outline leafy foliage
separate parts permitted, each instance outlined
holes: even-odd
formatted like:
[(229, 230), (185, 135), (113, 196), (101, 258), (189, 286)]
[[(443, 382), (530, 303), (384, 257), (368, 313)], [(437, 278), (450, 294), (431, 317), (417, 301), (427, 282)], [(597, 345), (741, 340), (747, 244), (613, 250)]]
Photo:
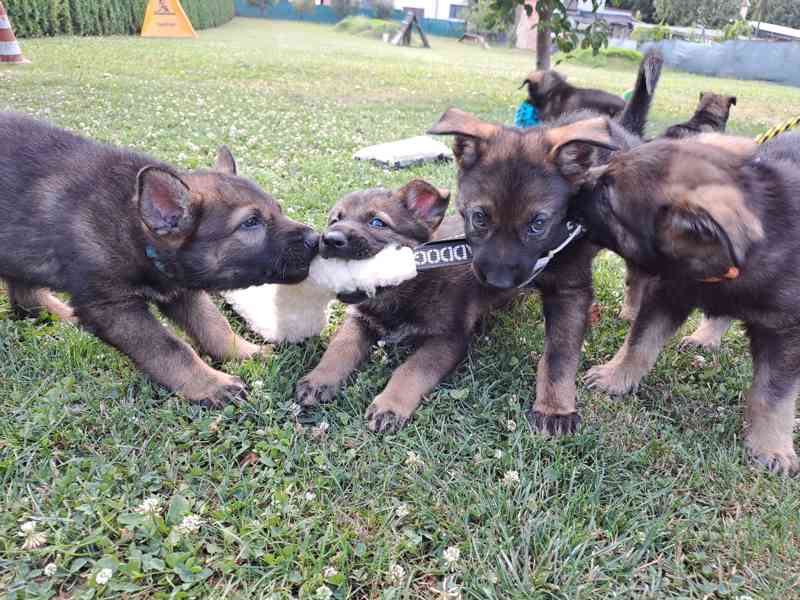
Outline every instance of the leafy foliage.
[(725, 40), (735, 40), (743, 37), (748, 38), (752, 36), (753, 28), (747, 21), (737, 20), (725, 27), (723, 36)]
[(645, 22), (654, 22), (656, 17), (655, 0), (611, 0), (611, 5), (616, 8), (632, 11), (637, 18)]
[(631, 34), (631, 39), (641, 43), (646, 42), (667, 40), (672, 38), (672, 32), (669, 27), (662, 23), (654, 27), (650, 28), (636, 27)]
[(656, 15), (659, 20), (671, 25), (682, 26), (700, 25), (713, 28), (723, 28), (732, 20), (738, 19), (739, 14), (740, 0), (655, 0)]
[(506, 32), (510, 30), (514, 24), (515, 18), (515, 11), (498, 11), (494, 4), (494, 0), (476, 0), (471, 2), (467, 12), (466, 21), (470, 24), (474, 26), (476, 30), (482, 33), (495, 33)]
[[(549, 48), (549, 37), (552, 33), (555, 44), (561, 52), (568, 53), (578, 48), (591, 48), (595, 53), (608, 44), (608, 23), (600, 18), (578, 32), (572, 25), (568, 18), (567, 9), (570, 2), (562, 0), (537, 0), (535, 8), (539, 17), (538, 29), (539, 37), (537, 44), (537, 69), (548, 69), (550, 65)], [(528, 15), (532, 14), (534, 8), (523, 0), (492, 0), (492, 5), (497, 14), (497, 19), (512, 19), (517, 6), (522, 6)], [(592, 0), (593, 12), (597, 11), (599, 4), (599, 0)]]
[[(132, 34), (139, 32), (143, 21), (147, 0), (12, 0), (5, 3), (17, 37), (33, 37), (65, 34), (82, 36)], [(182, 5), (193, 25), (197, 30), (219, 26), (234, 17), (234, 0), (182, 0)]]
[(796, 0), (759, 0), (753, 3), (749, 16), (750, 20), (757, 20), (795, 28), (800, 28), (800, 3)]

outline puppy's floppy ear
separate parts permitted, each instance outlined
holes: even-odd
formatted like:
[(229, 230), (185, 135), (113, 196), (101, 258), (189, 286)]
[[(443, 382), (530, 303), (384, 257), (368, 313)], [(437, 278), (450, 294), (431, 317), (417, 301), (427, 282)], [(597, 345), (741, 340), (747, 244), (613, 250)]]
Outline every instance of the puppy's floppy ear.
[(417, 179), (411, 181), (398, 191), (407, 208), (424, 224), (433, 232), (440, 225), (445, 215), (450, 199), (450, 192), (446, 189), (437, 188), (423, 180)]
[(146, 166), (137, 174), (137, 199), (139, 212), (142, 220), (149, 230), (158, 237), (175, 240), (185, 238), (194, 230), (196, 223), (196, 213), (190, 189), (177, 173), (160, 166)]
[(563, 176), (575, 187), (591, 182), (605, 171), (595, 169), (605, 162), (600, 160), (601, 151), (616, 151), (620, 149), (612, 142), (608, 121), (604, 116), (581, 121), (565, 126), (548, 130), (545, 134), (545, 140), (551, 148), (548, 157), (551, 162), (555, 164)]
[(728, 99), (728, 106), (736, 105), (737, 103), (737, 97), (735, 96), (729, 96)]
[(731, 240), (723, 229), (708, 212), (702, 208), (684, 203), (662, 207), (657, 214), (655, 225), (657, 247), (660, 252), (680, 265), (682, 277), (699, 280), (721, 278), (738, 275), (738, 266), (741, 261), (737, 260)]
[(230, 150), (226, 145), (222, 145), (218, 150), (215, 166), (215, 170), (232, 175), (237, 175), (237, 167), (236, 162)]
[(450, 108), (442, 116), (437, 123), (427, 131), (428, 134), (439, 135), (456, 135), (453, 151), (460, 168), (464, 169), (473, 166), (479, 157), (481, 142), (494, 136), (501, 128), (497, 125), (485, 122), (471, 114), (456, 108)]
[(664, 253), (676, 260), (694, 265), (692, 276), (699, 278), (723, 275), (730, 267), (739, 267), (744, 263), (750, 246), (764, 237), (762, 221), (747, 207), (742, 192), (733, 184), (708, 184), (674, 195), (674, 203), (662, 209), (656, 220), (656, 230), (659, 246)]

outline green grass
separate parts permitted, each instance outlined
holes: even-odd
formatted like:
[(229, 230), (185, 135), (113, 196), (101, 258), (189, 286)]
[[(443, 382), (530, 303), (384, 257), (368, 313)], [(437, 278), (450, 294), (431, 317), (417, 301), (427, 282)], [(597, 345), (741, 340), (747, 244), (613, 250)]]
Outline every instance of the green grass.
[(553, 62), (559, 69), (564, 62), (596, 68), (622, 68), (639, 64), (643, 57), (642, 53), (632, 49), (608, 47), (610, 48), (601, 48), (596, 55), (591, 48), (579, 49), (569, 54), (559, 53), (553, 57)]
[[(543, 347), (543, 320), (535, 298), (489, 319), (463, 365), (425, 403), (412, 423), (398, 435), (383, 438), (367, 432), (362, 414), (404, 355), (402, 350), (381, 347), (331, 406), (296, 424), (290, 414), (294, 382), (317, 363), (329, 337), (278, 348), (272, 360), (222, 365), (254, 388), (250, 404), (218, 413), (189, 405), (142, 377), (125, 358), (79, 329), (47, 320), (11, 321), (3, 298), (0, 313), (0, 586), (7, 598), (313, 598), (324, 584), (339, 598), (446, 598), (432, 590), (457, 585), (469, 599), (800, 598), (800, 482), (774, 477), (748, 466), (742, 447), (742, 397), (752, 372), (744, 332), (737, 326), (718, 355), (679, 351), (671, 344), (637, 394), (616, 401), (578, 386), (584, 428), (573, 438), (553, 440), (530, 433), (523, 414), (534, 393), (535, 366)], [(0, 69), (0, 108), (23, 111), (109, 142), (132, 146), (185, 167), (210, 164), (218, 144), (230, 144), (243, 171), (277, 196), (291, 216), (322, 226), (327, 207), (349, 190), (379, 185), (397, 186), (416, 176), (441, 186), (455, 186), (453, 165), (436, 165), (391, 172), (350, 159), (359, 147), (418, 134), (452, 104), (492, 119), (510, 123), (523, 94), (515, 88), (534, 63), (531, 54), (509, 50), (485, 50), (434, 37), (431, 50), (399, 48), (314, 25), (237, 20), (194, 41), (147, 41), (134, 38), (23, 40), (31, 66)], [(798, 113), (799, 89), (665, 72), (653, 113), (653, 132), (689, 116), (702, 89), (738, 95), (730, 130), (751, 136)], [(603, 317), (587, 339), (580, 372), (610, 358), (628, 328), (616, 318), (622, 294), (622, 262), (607, 253), (596, 261), (596, 284)], [(635, 67), (596, 69), (565, 63), (571, 82), (621, 93), (633, 84)], [(32, 518), (48, 540), (38, 549), (24, 550), (19, 526)], [(140, 516), (134, 509), (152, 495), (163, 499), (164, 510), (157, 518)], [(199, 531), (180, 534), (175, 527), (189, 511), (203, 519)], [(460, 550), (460, 560), (448, 566), (442, 555), (452, 545)], [(508, 471), (519, 472), (518, 486), (502, 484)], [(102, 587), (94, 576), (111, 568), (112, 578)], [(311, 433), (323, 421), (331, 426), (326, 435)], [(396, 564), (405, 576), (392, 579)]]

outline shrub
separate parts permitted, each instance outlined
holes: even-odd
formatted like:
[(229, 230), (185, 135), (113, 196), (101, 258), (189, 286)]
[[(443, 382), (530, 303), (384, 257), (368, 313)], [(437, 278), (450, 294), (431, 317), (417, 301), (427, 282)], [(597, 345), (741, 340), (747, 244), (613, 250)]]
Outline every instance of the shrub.
[(631, 34), (630, 38), (640, 43), (651, 42), (659, 42), (659, 41), (672, 39), (673, 36), (671, 31), (667, 25), (662, 23), (651, 28), (636, 27)]
[(336, 24), (334, 28), (339, 31), (367, 37), (382, 38), (383, 34), (387, 33), (391, 36), (395, 34), (400, 28), (400, 24), (396, 22), (377, 19), (373, 19), (363, 16), (350, 16), (345, 18)]
[(753, 34), (753, 27), (746, 21), (738, 20), (725, 27), (723, 37), (724, 40), (735, 40), (741, 38), (750, 38)]
[[(85, 35), (115, 35), (134, 34), (140, 31), (144, 16), (147, 0), (7, 0), (5, 4), (17, 36), (22, 37), (47, 36), (64, 34)], [(193, 25), (197, 30), (218, 26), (230, 20), (235, 14), (234, 0), (182, 0), (182, 5)]]
[(315, 0), (290, 0), (290, 4), (296, 12), (302, 15), (309, 15), (313, 13), (315, 8)]

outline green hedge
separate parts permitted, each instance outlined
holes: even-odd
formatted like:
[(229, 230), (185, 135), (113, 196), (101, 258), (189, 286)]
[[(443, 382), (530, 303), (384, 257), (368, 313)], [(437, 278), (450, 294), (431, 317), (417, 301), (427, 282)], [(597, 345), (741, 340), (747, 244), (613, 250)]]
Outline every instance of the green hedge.
[[(92, 35), (134, 34), (139, 32), (142, 24), (148, 0), (4, 0), (6, 7), (17, 37), (49, 36), (62, 34), (87, 36)], [(234, 17), (234, 0), (181, 0), (182, 5), (196, 30), (222, 25)]]

